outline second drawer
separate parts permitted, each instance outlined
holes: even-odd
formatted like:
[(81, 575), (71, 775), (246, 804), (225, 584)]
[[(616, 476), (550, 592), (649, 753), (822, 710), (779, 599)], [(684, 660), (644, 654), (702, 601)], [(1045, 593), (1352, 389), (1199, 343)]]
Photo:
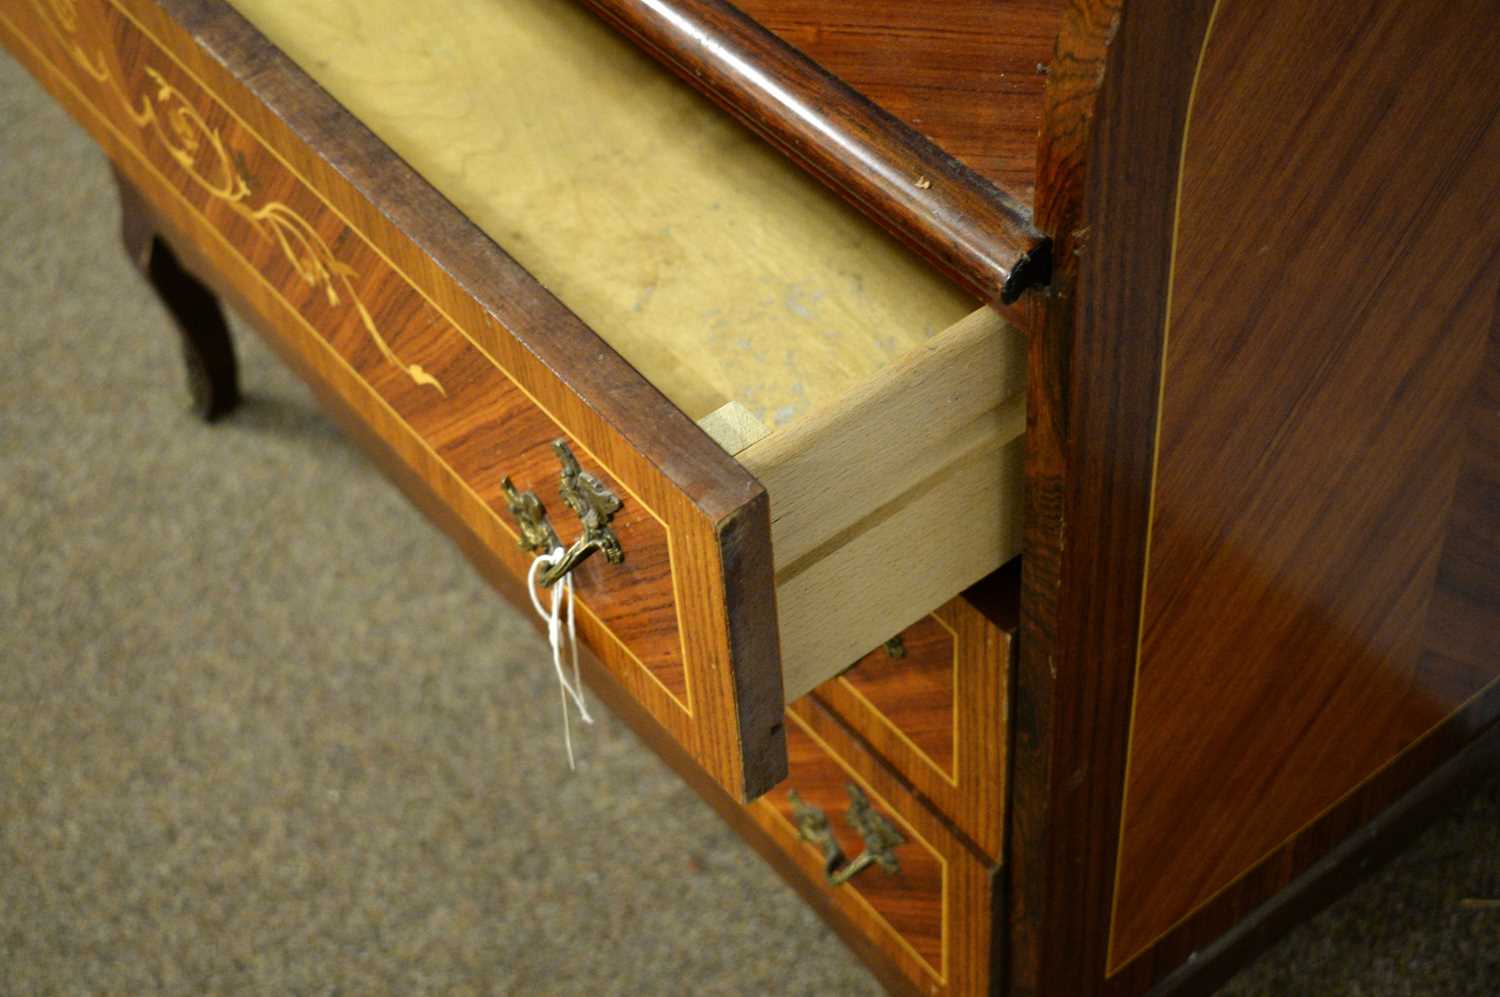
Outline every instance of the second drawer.
[(1006, 764), (1009, 729), (1009, 683), (1019, 623), (1019, 562), (1014, 562), (903, 630), (892, 642), (867, 654), (849, 669), (818, 687), (813, 696), (836, 713), (921, 794), (958, 826), (984, 854), (997, 859), (1003, 848), (1006, 798)]
[[(833, 715), (812, 700), (803, 700), (788, 709), (789, 775), (787, 781), (750, 807), (750, 815), (793, 862), (805, 884), (825, 895), (846, 930), (857, 933), (856, 943), (873, 946), (917, 993), (978, 995), (988, 992), (995, 969), (991, 956), (998, 868), (972, 852), (950, 827), (876, 761)], [(824, 834), (832, 834), (843, 859), (842, 871), (870, 848), (879, 848), (884, 863), (873, 861), (841, 883), (830, 879)]]

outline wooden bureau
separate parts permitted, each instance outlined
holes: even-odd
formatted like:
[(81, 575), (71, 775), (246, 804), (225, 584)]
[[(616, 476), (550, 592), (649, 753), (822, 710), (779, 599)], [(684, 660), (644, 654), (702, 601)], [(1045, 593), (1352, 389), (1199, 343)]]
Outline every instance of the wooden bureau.
[(440, 0), (432, 3), (236, 0), (5, 0), (0, 38), (92, 133), (117, 167), (127, 250), (177, 319), (200, 412), (227, 415), (237, 399), (233, 356), (214, 298), (237, 307), (406, 493), (518, 605), (536, 555), (566, 549), (590, 683), (803, 892), (894, 990), (1073, 994), (1209, 987), (1297, 915), (1328, 901), (1343, 872), (1496, 750), (1500, 681), (1500, 140), (1500, 10), (1488, 2), (1312, 6), (1300, 0), (824, 2), (801, 0)]

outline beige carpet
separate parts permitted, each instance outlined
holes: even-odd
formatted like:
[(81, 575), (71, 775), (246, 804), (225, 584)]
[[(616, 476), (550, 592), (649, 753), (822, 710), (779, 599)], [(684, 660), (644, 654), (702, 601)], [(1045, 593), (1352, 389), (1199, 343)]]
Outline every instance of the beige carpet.
[[(579, 772), (564, 766), (556, 693), (542, 647), (523, 618), (497, 601), (452, 550), (320, 417), (308, 395), (249, 334), (239, 338), (247, 405), (227, 423), (208, 429), (188, 416), (175, 347), (157, 305), (117, 249), (117, 208), (102, 155), (13, 61), (0, 59), (0, 993), (246, 993), (867, 994), (876, 985), (796, 897), (636, 740), (607, 714), (579, 737)], [(1493, 780), (1387, 872), (1293, 937), (1233, 984), (1233, 993), (1463, 994), (1500, 990), (1500, 911), (1461, 908), (1464, 896), (1500, 896), (1500, 780)]]

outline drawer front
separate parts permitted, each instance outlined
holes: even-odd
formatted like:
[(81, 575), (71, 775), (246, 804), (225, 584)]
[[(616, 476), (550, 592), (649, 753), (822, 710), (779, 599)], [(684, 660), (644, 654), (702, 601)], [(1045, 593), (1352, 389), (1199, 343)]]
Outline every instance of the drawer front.
[(1011, 565), (902, 631), (894, 642), (871, 652), (844, 673), (818, 687), (814, 695), (836, 713), (923, 795), (960, 828), (984, 854), (997, 859), (1002, 852), (1005, 820), (1008, 689), (1018, 621), (1018, 565)]
[(561, 497), (557, 439), (622, 503), (611, 523), (625, 558), (617, 565), (596, 554), (575, 571), (581, 634), (615, 676), (726, 790), (742, 800), (760, 794), (784, 775), (785, 751), (767, 500), (762, 487), (598, 338), (231, 11), (200, 0), (34, 0), (0, 10), (0, 36), (97, 138), (114, 160), (232, 290), (320, 387), (336, 393), (486, 545), (514, 576), (524, 579), (533, 555), (521, 550), (502, 480), (537, 494), (564, 545), (581, 533), (580, 523)]
[[(789, 775), (787, 781), (752, 806), (752, 816), (791, 857), (807, 881), (826, 892), (848, 921), (886, 956), (921, 993), (974, 994), (989, 992), (995, 871), (967, 847), (955, 833), (860, 746), (834, 716), (806, 698), (788, 708)], [(872, 810), (898, 833), (901, 841), (889, 850), (897, 865), (893, 872), (873, 863), (838, 886), (828, 885), (824, 851), (799, 835), (799, 821), (806, 822), (809, 807), (821, 812), (847, 860), (852, 860), (866, 848), (866, 841), (848, 820), (854, 793), (862, 794)]]

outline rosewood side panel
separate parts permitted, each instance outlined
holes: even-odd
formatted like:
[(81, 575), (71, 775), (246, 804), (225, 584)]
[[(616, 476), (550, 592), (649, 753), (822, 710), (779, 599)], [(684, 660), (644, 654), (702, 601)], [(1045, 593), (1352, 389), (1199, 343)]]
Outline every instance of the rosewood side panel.
[[(1364, 4), (1324, 10), (1312, 25), (1294, 6), (1220, 0), (1205, 39), (1186, 126), (1160, 380), (1156, 453), (1110, 959), (1116, 969), (1284, 845), (1347, 793), (1470, 704), (1490, 716), (1482, 695), (1500, 679), (1500, 513), (1492, 501), (1500, 482), (1500, 414), (1491, 402), (1500, 372), (1500, 200), (1500, 59), (1487, 39), (1500, 38), (1500, 14), (1493, 3), (1446, 3), (1415, 19), (1408, 4)], [(1164, 848), (1178, 857), (1168, 878), (1153, 860)]]
[(1497, 720), (1500, 702), (1500, 410), (1495, 405), (1500, 262), (1500, 106), (1500, 9), (1482, 0), (1449, 4), (1322, 4), (1208, 0), (1175, 4), (1073, 4), (1059, 49), (1075, 57), (1078, 73), (1054, 77), (1037, 215), (1067, 226), (1047, 233), (1072, 241), (1049, 328), (1067, 331), (1066, 343), (1033, 344), (1032, 489), (1028, 501), (1027, 617), (1018, 685), (1013, 805), (1012, 986), (1017, 993), (1140, 993), (1276, 894)]

